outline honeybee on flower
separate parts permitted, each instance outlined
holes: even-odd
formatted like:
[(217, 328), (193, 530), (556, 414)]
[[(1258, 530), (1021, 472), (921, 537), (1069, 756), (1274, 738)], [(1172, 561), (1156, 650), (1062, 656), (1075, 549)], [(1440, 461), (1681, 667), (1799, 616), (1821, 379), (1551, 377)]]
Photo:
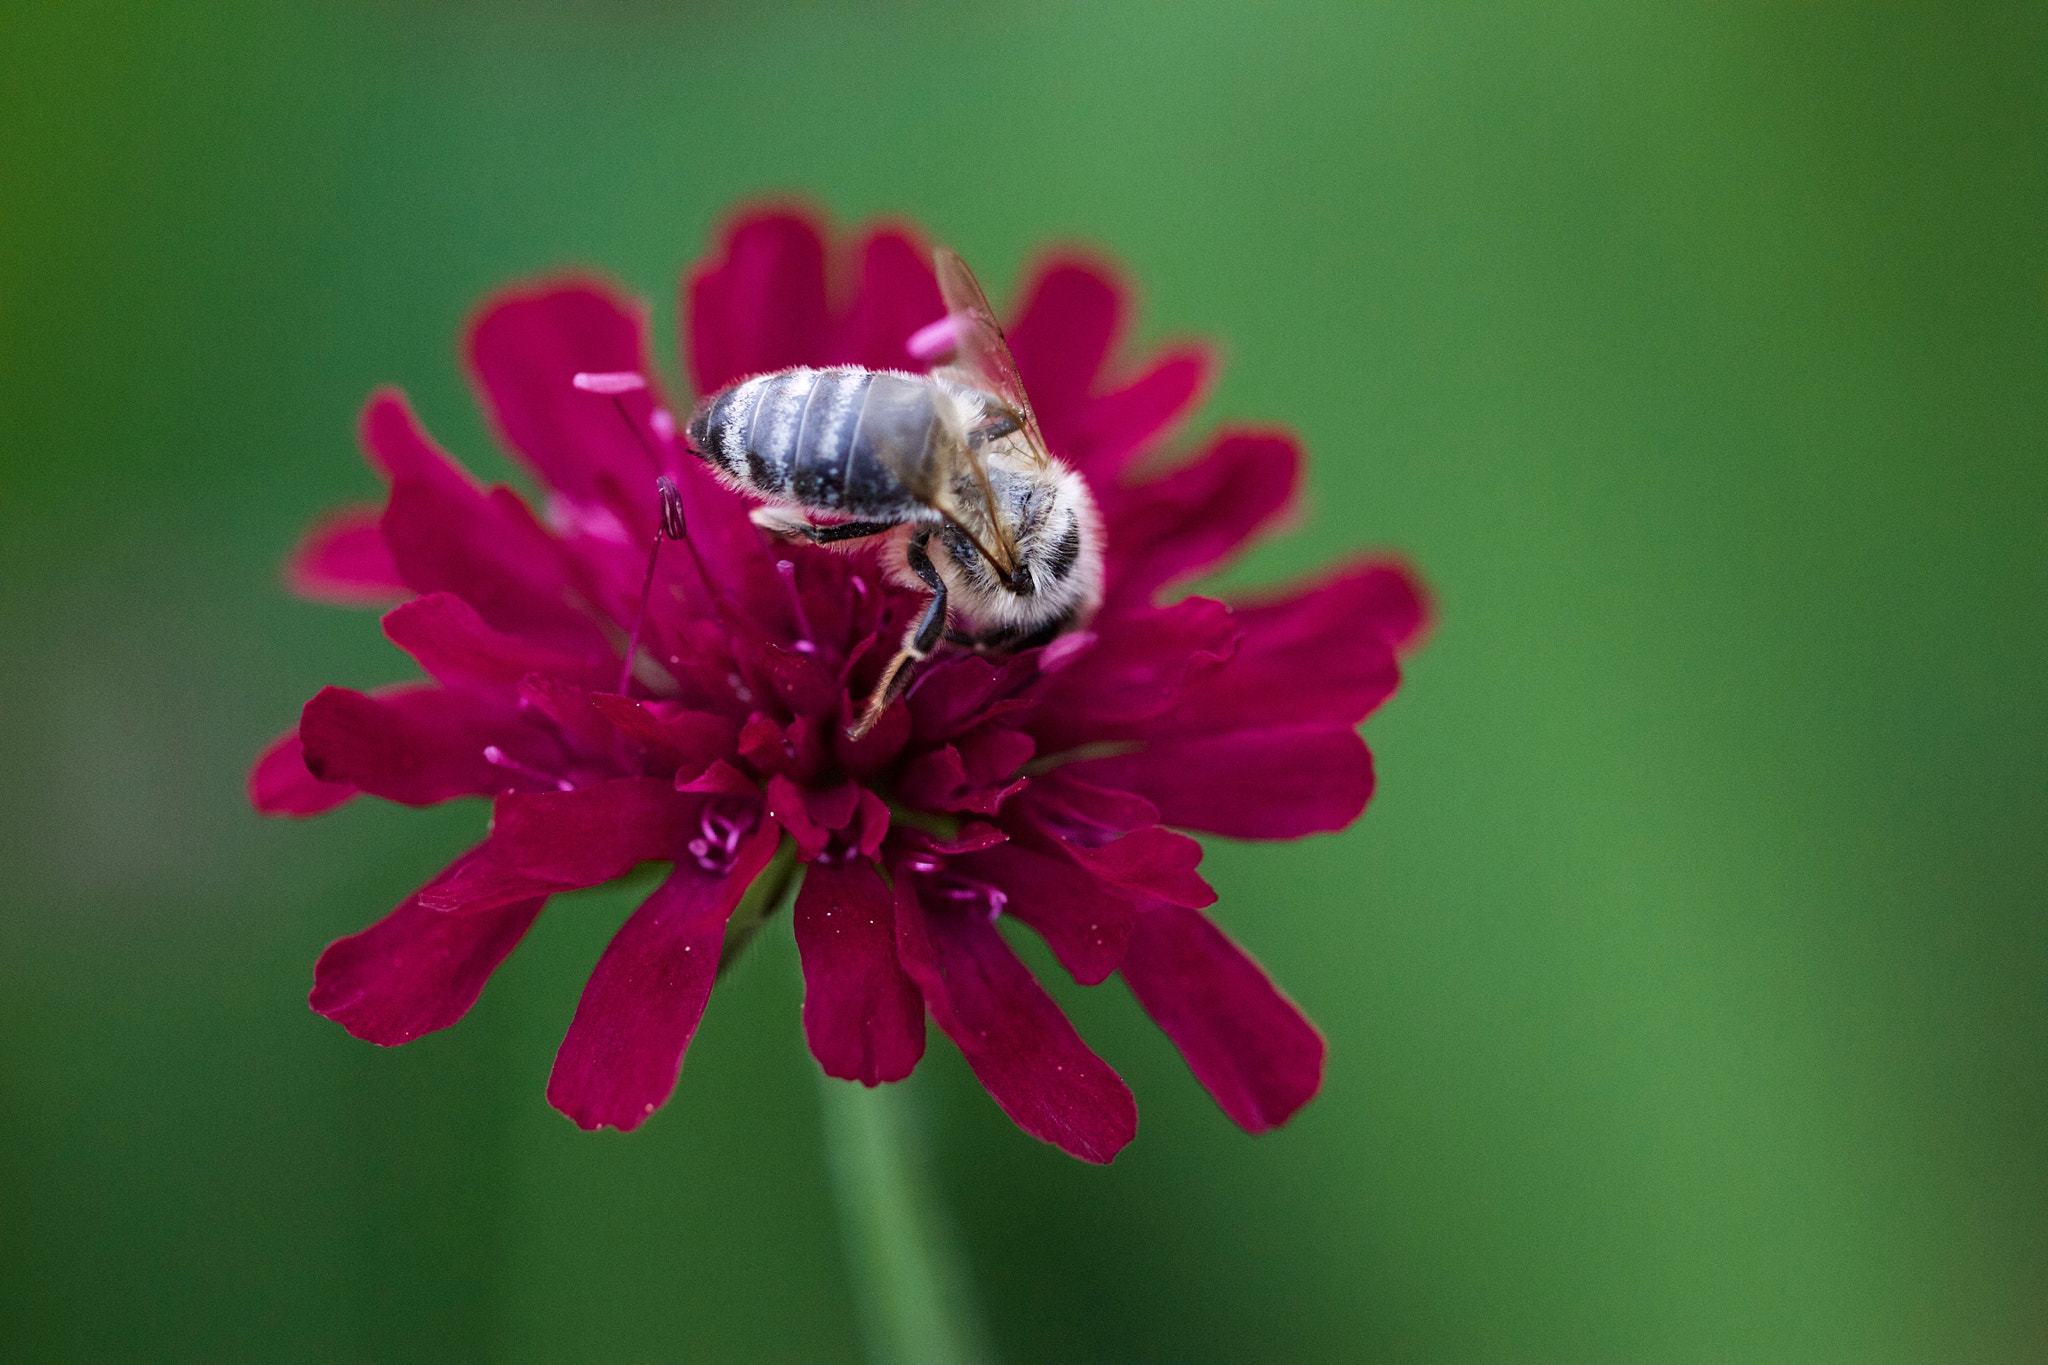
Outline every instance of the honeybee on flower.
[[(668, 1097), (720, 969), (799, 874), (792, 921), (805, 979), (803, 1029), (825, 1072), (872, 1085), (910, 1075), (932, 1018), (1019, 1127), (1085, 1160), (1109, 1161), (1136, 1133), (1135, 1103), (1005, 941), (1002, 920), (1024, 924), (1083, 985), (1120, 975), (1232, 1120), (1255, 1132), (1286, 1122), (1320, 1087), (1324, 1040), (1251, 958), (1208, 919), (1201, 845), (1182, 830), (1268, 840), (1343, 828), (1362, 812), (1374, 780), (1358, 724), (1391, 694), (1426, 615), (1418, 586), (1398, 562), (1356, 559), (1284, 593), (1233, 603), (1172, 590), (1222, 562), (1292, 503), (1301, 461), (1291, 436), (1227, 428), (1163, 474), (1152, 460), (1206, 385), (1208, 353), (1181, 347), (1127, 368), (1113, 354), (1125, 304), (1112, 275), (1068, 259), (1039, 270), (1007, 330), (905, 231), (873, 230), (848, 253), (844, 296), (827, 291), (827, 237), (801, 214), (742, 216), (688, 284), (686, 354), (700, 404), (692, 414), (662, 399), (639, 308), (596, 281), (551, 280), (492, 299), (472, 324), (466, 355), (496, 430), (546, 490), (538, 512), (513, 489), (481, 487), (430, 440), (396, 392), (372, 398), (361, 431), (387, 499), (323, 519), (293, 557), (288, 578), (307, 597), (395, 603), (383, 628), (430, 679), (371, 693), (325, 688), (251, 772), (252, 800), (271, 814), (312, 815), (364, 794), (414, 805), (482, 795), (494, 803), (488, 834), (379, 922), (330, 946), (316, 966), (312, 1006), (364, 1039), (395, 1045), (458, 1020), (554, 893), (607, 882), (646, 862), (670, 868), (598, 960), (547, 1086), (550, 1101), (583, 1127), (635, 1128)], [(796, 484), (803, 461), (755, 472), (736, 405), (761, 403), (771, 383), (844, 404), (858, 374), (891, 374), (946, 401), (947, 434), (978, 437), (987, 459), (946, 465), (950, 483), (904, 484), (896, 524), (833, 548), (833, 525), (885, 519)], [(909, 554), (922, 534), (935, 585)], [(1050, 480), (1049, 516), (1024, 506)]]

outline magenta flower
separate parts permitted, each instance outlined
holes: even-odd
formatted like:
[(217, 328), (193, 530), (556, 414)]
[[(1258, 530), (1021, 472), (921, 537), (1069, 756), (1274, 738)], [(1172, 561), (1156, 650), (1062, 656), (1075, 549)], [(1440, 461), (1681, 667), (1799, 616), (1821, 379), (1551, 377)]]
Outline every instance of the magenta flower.
[[(397, 604), (383, 629), (432, 679), (370, 693), (327, 687), (251, 772), (252, 801), (269, 814), (316, 815), (362, 793), (412, 805), (490, 796), (490, 833), (379, 922), (330, 946), (317, 963), (311, 1006), (363, 1039), (394, 1046), (459, 1020), (553, 894), (609, 881), (648, 861), (672, 866), (597, 962), (555, 1062), (548, 1099), (582, 1127), (635, 1128), (668, 1098), (726, 952), (745, 937), (792, 857), (805, 866), (793, 922), (805, 979), (804, 1030), (824, 1072), (870, 1085), (907, 1077), (924, 1053), (927, 1012), (1018, 1126), (1080, 1158), (1106, 1163), (1135, 1135), (1136, 1107), (1122, 1080), (1089, 1049), (997, 930), (1005, 916), (1031, 928), (1081, 984), (1120, 974), (1227, 1114), (1254, 1133), (1286, 1122), (1320, 1087), (1324, 1041), (1253, 960), (1201, 913), (1213, 900), (1191, 831), (1276, 840), (1343, 828), (1362, 813), (1374, 781), (1358, 724), (1396, 689), (1398, 656), (1425, 621), (1419, 588), (1398, 563), (1351, 561), (1287, 593), (1232, 604), (1171, 589), (1218, 565), (1286, 511), (1299, 484), (1300, 450), (1280, 431), (1227, 430), (1172, 467), (1148, 460), (1202, 393), (1212, 360), (1193, 346), (1126, 368), (1114, 356), (1126, 304), (1103, 268), (1063, 258), (1036, 273), (1009, 338), (1050, 447), (1089, 479), (1105, 521), (1107, 598), (1086, 629), (1010, 657), (941, 652), (858, 743), (846, 734), (921, 598), (886, 581), (870, 548), (841, 552), (771, 539), (686, 448), (658, 391), (589, 377), (652, 372), (642, 311), (599, 282), (556, 279), (491, 300), (471, 330), (466, 356), (497, 431), (546, 488), (540, 515), (513, 489), (481, 487), (425, 434), (398, 393), (375, 395), (361, 420), (364, 449), (391, 491), (383, 507), (340, 511), (315, 526), (288, 569), (295, 590), (319, 600)], [(871, 231), (842, 263), (807, 218), (776, 212), (742, 218), (686, 286), (687, 350), (697, 393), (791, 364), (918, 368), (905, 344), (943, 312), (927, 252), (902, 230)], [(627, 686), (619, 685), (662, 506), (657, 476), (676, 481), (688, 541), (658, 555)]]

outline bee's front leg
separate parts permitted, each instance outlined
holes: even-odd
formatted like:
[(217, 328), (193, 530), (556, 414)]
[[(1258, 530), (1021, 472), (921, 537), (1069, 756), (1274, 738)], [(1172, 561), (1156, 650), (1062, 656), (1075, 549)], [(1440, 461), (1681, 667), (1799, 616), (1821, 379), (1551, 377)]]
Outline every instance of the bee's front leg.
[(932, 531), (929, 527), (918, 530), (905, 547), (907, 565), (934, 594), (916, 624), (906, 633), (902, 645), (887, 666), (858, 723), (847, 732), (855, 741), (865, 736), (909, 680), (913, 665), (926, 658), (944, 637), (948, 611), (948, 586), (931, 561), (927, 547)]

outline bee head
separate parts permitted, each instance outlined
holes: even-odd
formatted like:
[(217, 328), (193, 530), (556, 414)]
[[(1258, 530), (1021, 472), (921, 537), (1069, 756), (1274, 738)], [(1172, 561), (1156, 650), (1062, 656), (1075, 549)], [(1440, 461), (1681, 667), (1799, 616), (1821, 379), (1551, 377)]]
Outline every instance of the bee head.
[(1086, 482), (1072, 470), (1056, 465), (1031, 471), (991, 470), (992, 493), (1011, 531), (1017, 558), (1012, 572), (1006, 576), (978, 552), (965, 534), (949, 526), (938, 538), (945, 548), (955, 605), (979, 627), (1032, 631), (1049, 625), (1075, 621), (1093, 611), (1100, 598), (1102, 568), (1100, 523)]

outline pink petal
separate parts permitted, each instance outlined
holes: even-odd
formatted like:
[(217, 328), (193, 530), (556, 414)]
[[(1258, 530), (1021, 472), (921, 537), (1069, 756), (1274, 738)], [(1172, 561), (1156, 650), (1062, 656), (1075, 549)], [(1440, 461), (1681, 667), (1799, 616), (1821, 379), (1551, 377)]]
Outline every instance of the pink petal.
[(1361, 814), (1373, 790), (1372, 756), (1351, 726), (1323, 723), (1245, 730), (1209, 736), (1194, 735), (1151, 741), (1140, 751), (1073, 764), (1081, 778), (1139, 794), (1152, 802), (1166, 824), (1248, 839), (1287, 839), (1346, 827)]
[(1068, 445), (1060, 450), (1099, 486), (1111, 485), (1131, 459), (1164, 440), (1179, 422), (1193, 411), (1205, 393), (1215, 369), (1215, 358), (1206, 348), (1188, 347), (1162, 353), (1145, 372), (1120, 388), (1092, 399), (1077, 419)]
[(517, 769), (492, 764), (484, 750), (497, 745), (528, 769), (551, 758), (533, 749), (540, 737), (520, 727), (512, 711), (482, 702), (472, 694), (453, 693), (434, 687), (401, 687), (376, 696), (330, 686), (306, 703), (299, 729), (308, 771), (322, 782), (351, 784), (365, 792), (407, 805), (429, 805), (461, 796), (490, 793), (537, 783)]
[(1142, 1006), (1178, 1047), (1198, 1079), (1233, 1121), (1254, 1134), (1282, 1125), (1321, 1088), (1326, 1044), (1318, 1031), (1273, 984), (1256, 962), (1198, 911), (1166, 905), (1141, 916), (1120, 970)]
[(744, 216), (727, 230), (721, 255), (694, 271), (687, 285), (683, 311), (688, 321), (688, 363), (699, 395), (708, 395), (748, 375), (824, 360), (830, 340), (825, 285), (825, 250), (821, 232), (810, 218), (785, 211)]
[(856, 290), (844, 317), (833, 327), (833, 338), (823, 359), (829, 363), (856, 364), (871, 368), (925, 370), (931, 361), (917, 358), (907, 346), (912, 334), (944, 313), (933, 269), (931, 250), (910, 233), (895, 228), (872, 231), (860, 246)]
[[(645, 321), (638, 307), (595, 281), (571, 281), (504, 293), (488, 301), (472, 324), (467, 342), (467, 358), (483, 404), (506, 443), (520, 453), (553, 490), (578, 504), (607, 508), (637, 541), (653, 533), (654, 479), (662, 470), (651, 453), (655, 438), (648, 423), (655, 400), (641, 376), (647, 368)], [(641, 379), (636, 387), (617, 387), (622, 371)], [(631, 424), (619, 415), (622, 403)]]
[(1006, 335), (1047, 442), (1056, 454), (1086, 440), (1089, 398), (1121, 330), (1123, 303), (1121, 287), (1107, 271), (1085, 261), (1069, 258), (1046, 262), (1022, 292), (1026, 303)]
[(412, 656), (429, 675), (450, 687), (513, 683), (531, 673), (547, 673), (594, 682), (610, 671), (610, 659), (594, 660), (541, 646), (491, 628), (469, 604), (450, 592), (425, 594), (390, 611), (383, 619), (384, 632), (391, 641)]
[(488, 495), (426, 437), (401, 397), (387, 390), (373, 398), (362, 417), (364, 447), (392, 479), (392, 492), (380, 523), (382, 535), (407, 585), (415, 592), (449, 591), (466, 600), (493, 628), (583, 655), (612, 652), (593, 621), (572, 604), (555, 542), (512, 494)]
[(468, 914), (450, 914), (422, 906), (422, 893), (445, 885), (455, 873), (477, 858), (479, 850), (471, 850), (385, 917), (359, 933), (334, 941), (319, 957), (309, 1002), (314, 1011), (341, 1024), (352, 1035), (385, 1046), (394, 1046), (455, 1023), (473, 1005), (490, 974), (520, 940), (545, 903), (545, 896), (518, 900)]
[(311, 600), (350, 606), (382, 605), (406, 597), (407, 589), (379, 531), (380, 507), (358, 506), (333, 510), (316, 519), (287, 560), (285, 571), (286, 586), (296, 595)]
[(629, 1132), (645, 1121), (672, 1094), (686, 1050), (698, 1026), (713, 986), (729, 917), (742, 896), (773, 855), (780, 831), (765, 822), (742, 847), (737, 861), (725, 876), (713, 875), (684, 860), (639, 907), (610, 942), (587, 983), (553, 1068), (547, 1092), (550, 1103), (586, 1130), (608, 1125)]
[(351, 783), (326, 783), (312, 776), (306, 767), (296, 726), (269, 745), (252, 766), (248, 781), (248, 796), (253, 807), (266, 815), (314, 816), (339, 806), (358, 795), (358, 789)]
[(827, 1075), (872, 1086), (908, 1077), (925, 1051), (924, 1005), (916, 986), (903, 972), (896, 955), (893, 905), (890, 891), (871, 864), (862, 859), (841, 868), (814, 862), (807, 870), (794, 910), (794, 929), (805, 980), (803, 1019), (811, 1050)]
[(1238, 432), (1222, 434), (1190, 464), (1149, 482), (1120, 492), (1107, 500), (1110, 591), (1125, 599), (1147, 600), (1161, 587), (1218, 565), (1291, 504), (1300, 478), (1301, 452), (1290, 434)]
[(928, 912), (919, 902), (916, 884), (924, 879), (904, 872), (896, 880), (896, 918), (899, 960), (920, 989), (935, 1021), (956, 1044), (988, 1092), (1022, 1130), (1081, 1159), (1106, 1164), (1135, 1136), (1137, 1115), (1131, 1094), (1116, 1073), (1089, 1049), (986, 917), (954, 906)]

